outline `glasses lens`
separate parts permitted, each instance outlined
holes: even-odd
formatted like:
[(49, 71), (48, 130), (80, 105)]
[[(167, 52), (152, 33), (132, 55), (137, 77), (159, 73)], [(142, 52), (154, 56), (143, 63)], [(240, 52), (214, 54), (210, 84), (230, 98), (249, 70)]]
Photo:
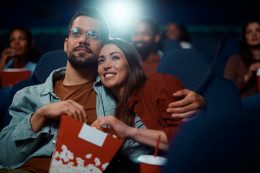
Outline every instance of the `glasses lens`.
[(82, 33), (79, 28), (72, 28), (70, 31), (70, 35), (74, 38), (79, 38), (82, 34)]
[(87, 32), (87, 35), (89, 39), (98, 40), (99, 39), (99, 35), (97, 31), (93, 31), (91, 30)]

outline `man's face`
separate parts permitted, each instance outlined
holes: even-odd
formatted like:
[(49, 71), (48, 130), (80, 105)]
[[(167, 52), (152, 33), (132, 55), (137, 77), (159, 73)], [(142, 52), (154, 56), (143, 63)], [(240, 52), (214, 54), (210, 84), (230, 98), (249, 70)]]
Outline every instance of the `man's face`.
[(72, 66), (77, 67), (86, 68), (90, 66), (93, 66), (93, 64), (97, 64), (97, 57), (101, 48), (102, 44), (101, 37), (101, 30), (99, 22), (95, 19), (89, 17), (83, 16), (79, 16), (74, 20), (70, 29), (69, 36), (65, 39), (64, 46), (64, 51), (67, 53), (69, 62)]
[(155, 42), (156, 42), (155, 37), (155, 35), (152, 30), (149, 24), (143, 22), (142, 24), (142, 22), (136, 25), (132, 39), (132, 41), (134, 45), (137, 49), (141, 55), (143, 57), (146, 52), (146, 54), (153, 50)]
[(178, 25), (172, 23), (172, 24), (167, 25), (166, 29), (166, 33), (165, 34), (167, 39), (175, 40), (177, 41), (181, 38), (182, 34), (180, 28), (179, 29)]

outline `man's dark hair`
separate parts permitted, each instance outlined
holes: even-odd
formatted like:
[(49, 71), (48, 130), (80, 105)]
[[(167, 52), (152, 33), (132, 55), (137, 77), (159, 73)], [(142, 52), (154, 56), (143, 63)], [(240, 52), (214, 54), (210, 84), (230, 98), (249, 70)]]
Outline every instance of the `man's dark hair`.
[(158, 24), (154, 21), (150, 19), (147, 18), (147, 19), (140, 20), (137, 24), (141, 23), (145, 23), (145, 24), (149, 25), (149, 26), (153, 33), (153, 35), (160, 34), (160, 28)]
[(75, 19), (80, 16), (84, 16), (93, 18), (97, 20), (101, 25), (101, 36), (103, 41), (107, 40), (109, 38), (110, 32), (107, 22), (104, 16), (95, 8), (90, 7), (86, 6), (76, 12), (73, 17), (72, 17), (68, 27), (68, 32), (70, 31), (72, 24)]

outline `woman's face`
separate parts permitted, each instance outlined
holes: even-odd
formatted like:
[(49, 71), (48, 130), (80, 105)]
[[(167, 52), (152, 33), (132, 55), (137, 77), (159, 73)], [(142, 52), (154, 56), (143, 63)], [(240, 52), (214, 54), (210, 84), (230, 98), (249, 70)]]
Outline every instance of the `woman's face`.
[(252, 22), (254, 23), (249, 23), (247, 26), (245, 34), (246, 40), (248, 45), (251, 46), (255, 46), (260, 44), (260, 24), (256, 22)]
[(23, 31), (19, 30), (14, 30), (11, 34), (9, 40), (10, 47), (14, 49), (15, 51), (15, 55), (18, 56), (23, 56), (27, 54), (29, 49), (30, 45), (28, 38), (27, 38), (25, 33)]
[(118, 97), (125, 87), (126, 81), (130, 72), (128, 63), (124, 54), (120, 48), (113, 44), (108, 44), (103, 47), (100, 52), (98, 60), (98, 73), (101, 79), (101, 80), (105, 87), (112, 89), (112, 90), (117, 97)]

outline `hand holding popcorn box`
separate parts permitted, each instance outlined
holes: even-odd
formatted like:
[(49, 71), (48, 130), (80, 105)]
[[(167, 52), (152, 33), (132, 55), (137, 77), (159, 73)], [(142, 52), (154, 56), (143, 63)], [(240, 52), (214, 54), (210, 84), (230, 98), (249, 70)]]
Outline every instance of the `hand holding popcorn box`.
[(49, 173), (102, 173), (106, 168), (122, 144), (123, 142), (120, 140), (115, 138), (108, 134), (98, 130), (86, 124), (80, 122), (68, 116), (62, 116), (60, 122), (56, 146), (53, 154)]

